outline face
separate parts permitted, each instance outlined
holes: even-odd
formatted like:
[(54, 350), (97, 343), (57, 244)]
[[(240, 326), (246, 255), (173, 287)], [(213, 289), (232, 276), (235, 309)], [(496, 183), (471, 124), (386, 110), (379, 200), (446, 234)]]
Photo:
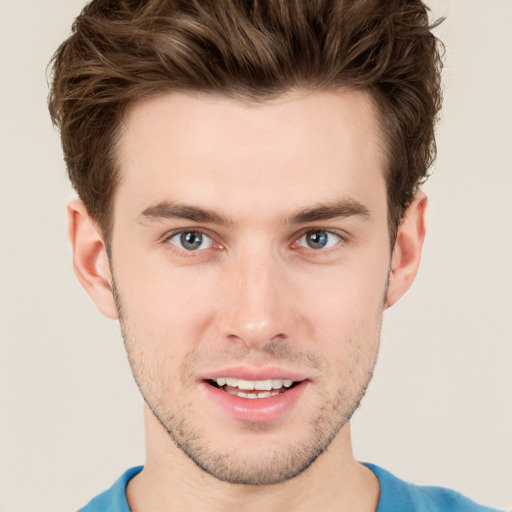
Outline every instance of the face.
[(235, 483), (266, 484), (286, 480), (302, 472), (325, 451), (357, 407), (371, 376), (376, 358), (390, 262), (385, 183), (376, 116), (370, 99), (361, 92), (338, 91), (334, 92), (294, 92), (260, 104), (246, 104), (227, 98), (170, 94), (140, 103), (128, 114), (119, 146), (119, 161), (122, 178), (116, 194), (110, 264), (121, 325), (133, 373), (149, 408), (174, 441), (197, 465), (219, 479)]

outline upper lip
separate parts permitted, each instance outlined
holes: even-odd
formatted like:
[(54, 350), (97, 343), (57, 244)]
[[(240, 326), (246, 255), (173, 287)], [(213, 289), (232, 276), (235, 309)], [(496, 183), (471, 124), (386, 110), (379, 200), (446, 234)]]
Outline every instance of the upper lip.
[(296, 382), (309, 379), (311, 376), (303, 372), (286, 368), (279, 366), (252, 367), (248, 366), (232, 366), (213, 370), (206, 372), (200, 376), (200, 380), (214, 380), (223, 377), (230, 377), (242, 380), (252, 381), (276, 379), (288, 379)]

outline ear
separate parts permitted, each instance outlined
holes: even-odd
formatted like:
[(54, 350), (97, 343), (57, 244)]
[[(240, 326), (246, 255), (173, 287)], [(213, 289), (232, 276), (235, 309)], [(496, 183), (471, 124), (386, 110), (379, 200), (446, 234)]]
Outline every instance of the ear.
[(74, 271), (78, 279), (86, 291), (93, 300), (101, 313), (110, 318), (117, 319), (118, 315), (117, 309), (111, 288), (112, 278), (110, 270), (106, 246), (98, 226), (90, 217), (82, 201), (75, 199), (69, 202), (67, 207), (68, 221), (68, 237), (72, 247)]
[(421, 192), (417, 192), (413, 201), (408, 208), (398, 228), (397, 236), (391, 260), (391, 270), (386, 301), (386, 307), (392, 306), (409, 288), (412, 284), (418, 271), (424, 239), (426, 231), (425, 222), (425, 216), (427, 204), (427, 197)]

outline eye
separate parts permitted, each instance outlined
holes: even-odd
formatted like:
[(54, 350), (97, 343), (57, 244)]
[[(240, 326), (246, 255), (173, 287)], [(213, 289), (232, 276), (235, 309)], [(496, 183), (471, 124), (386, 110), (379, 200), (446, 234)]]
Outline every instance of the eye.
[(207, 249), (212, 246), (212, 239), (203, 232), (189, 230), (191, 231), (182, 231), (175, 234), (168, 238), (169, 242), (180, 249), (187, 251), (195, 251)]
[(339, 236), (331, 232), (324, 230), (312, 230), (314, 231), (309, 231), (300, 237), (298, 241), (298, 245), (312, 249), (317, 250), (327, 249), (332, 247), (339, 243), (341, 239)]

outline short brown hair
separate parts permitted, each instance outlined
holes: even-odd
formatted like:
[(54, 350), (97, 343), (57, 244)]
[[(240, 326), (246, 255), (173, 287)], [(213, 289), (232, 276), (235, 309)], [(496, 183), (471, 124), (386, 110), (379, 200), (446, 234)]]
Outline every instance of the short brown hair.
[(53, 73), (49, 107), (53, 122), (60, 128), (65, 159), (70, 179), (92, 218), (96, 219), (108, 243), (112, 228), (112, 202), (119, 176), (116, 161), (116, 148), (121, 120), (128, 107), (146, 97), (170, 91), (218, 93), (246, 100), (264, 100), (295, 88), (322, 89), (345, 87), (367, 90), (377, 106), (387, 153), (386, 172), (390, 233), (393, 244), (398, 224), (416, 189), (426, 178), (435, 156), (434, 124), (441, 105), (440, 72), (442, 47), (431, 31), (426, 8), (420, 0), (94, 0), (86, 6), (73, 24), (71, 36), (59, 47), (52, 60)]

